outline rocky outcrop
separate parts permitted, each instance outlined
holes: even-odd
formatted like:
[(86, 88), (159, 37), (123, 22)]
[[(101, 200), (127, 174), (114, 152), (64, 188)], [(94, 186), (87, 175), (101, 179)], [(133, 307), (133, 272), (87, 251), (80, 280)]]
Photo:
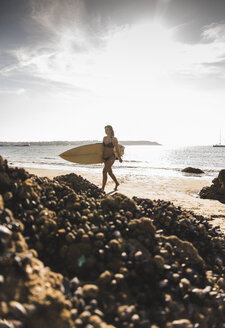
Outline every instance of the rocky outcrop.
[(7, 162), (0, 159), (0, 182), (0, 224), (0, 327), (87, 328), (104, 328), (127, 327), (131, 328), (158, 327), (222, 327), (225, 320), (225, 304), (224, 300), (225, 286), (225, 240), (223, 235), (209, 224), (204, 217), (196, 216), (162, 200), (155, 201), (135, 197), (131, 200), (120, 193), (108, 198), (95, 186), (75, 174), (52, 180), (28, 174), (25, 170), (8, 167)]
[(183, 168), (182, 172), (193, 174), (202, 174), (205, 172), (198, 168), (188, 167), (184, 169)]
[(41, 327), (46, 328), (51, 327), (62, 328), (69, 328), (74, 326), (71, 316), (71, 303), (65, 297), (62, 292), (63, 280), (63, 275), (53, 272), (48, 268), (39, 260), (37, 251), (29, 248), (23, 236), (24, 230), (24, 226), (21, 221), (15, 220), (11, 211), (4, 207), (4, 202), (0, 194), (0, 287), (0, 319), (0, 327), (27, 327), (36, 328)]
[(213, 179), (212, 184), (210, 187), (203, 187), (199, 194), (200, 196), (200, 198), (207, 199), (211, 199), (218, 200), (223, 203), (225, 204), (225, 170), (221, 170), (217, 178)]

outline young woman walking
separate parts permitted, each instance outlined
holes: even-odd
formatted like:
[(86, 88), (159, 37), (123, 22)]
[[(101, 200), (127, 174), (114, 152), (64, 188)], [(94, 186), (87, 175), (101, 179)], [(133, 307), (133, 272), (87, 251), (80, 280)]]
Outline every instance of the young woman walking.
[[(112, 170), (112, 166), (116, 159), (116, 155), (121, 163), (122, 163), (122, 159), (119, 152), (118, 141), (116, 137), (114, 136), (114, 132), (112, 126), (108, 125), (106, 126), (105, 127), (105, 131), (106, 135), (103, 139), (103, 155), (104, 165), (103, 172), (102, 187), (102, 191), (104, 191), (107, 180), (107, 174), (110, 176), (115, 183), (115, 187), (114, 190), (116, 191), (119, 185), (119, 183)], [(115, 156), (114, 150), (115, 149), (116, 154)]]

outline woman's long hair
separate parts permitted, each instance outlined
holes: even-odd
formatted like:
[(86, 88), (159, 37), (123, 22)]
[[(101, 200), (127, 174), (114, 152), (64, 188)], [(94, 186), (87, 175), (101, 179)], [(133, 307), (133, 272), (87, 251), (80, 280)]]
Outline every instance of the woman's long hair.
[(104, 127), (110, 129), (111, 138), (112, 137), (114, 137), (114, 131), (111, 125), (108, 125)]

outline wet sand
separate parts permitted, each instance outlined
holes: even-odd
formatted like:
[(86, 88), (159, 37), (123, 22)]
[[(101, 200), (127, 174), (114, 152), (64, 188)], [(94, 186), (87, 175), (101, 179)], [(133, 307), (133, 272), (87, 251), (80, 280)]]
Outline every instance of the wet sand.
[[(212, 219), (211, 223), (215, 226), (220, 226), (221, 230), (225, 233), (225, 205), (216, 200), (199, 199), (198, 194), (202, 187), (211, 185), (211, 180), (205, 179), (201, 177), (172, 177), (152, 176), (133, 179), (130, 175), (126, 177), (119, 177), (117, 181), (121, 182), (117, 191), (131, 197), (136, 196), (141, 198), (158, 199), (169, 201), (182, 208), (193, 212), (198, 215), (202, 215), (209, 219)], [(101, 181), (102, 177), (101, 173), (93, 173), (74, 170), (74, 171), (51, 170), (45, 169), (38, 169), (28, 168), (27, 171), (38, 176), (43, 177), (45, 176), (51, 179), (56, 176), (71, 173), (79, 175), (100, 187), (101, 187)], [(109, 177), (105, 190), (107, 194), (111, 194), (114, 189), (114, 183)]]

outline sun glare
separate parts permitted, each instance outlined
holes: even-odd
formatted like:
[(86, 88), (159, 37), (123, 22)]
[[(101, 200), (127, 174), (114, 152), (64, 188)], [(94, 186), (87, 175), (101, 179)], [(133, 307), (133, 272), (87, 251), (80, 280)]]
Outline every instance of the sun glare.
[(146, 89), (152, 88), (157, 92), (163, 88), (163, 84), (170, 78), (172, 73), (177, 67), (177, 44), (174, 42), (172, 32), (158, 23), (153, 23), (143, 24), (125, 28), (115, 32), (109, 36), (107, 46), (104, 52), (97, 57), (97, 64), (95, 68), (97, 73), (105, 77), (105, 81), (100, 88), (105, 90), (105, 92), (112, 90), (114, 94), (120, 95), (125, 95), (134, 93), (146, 93)]

